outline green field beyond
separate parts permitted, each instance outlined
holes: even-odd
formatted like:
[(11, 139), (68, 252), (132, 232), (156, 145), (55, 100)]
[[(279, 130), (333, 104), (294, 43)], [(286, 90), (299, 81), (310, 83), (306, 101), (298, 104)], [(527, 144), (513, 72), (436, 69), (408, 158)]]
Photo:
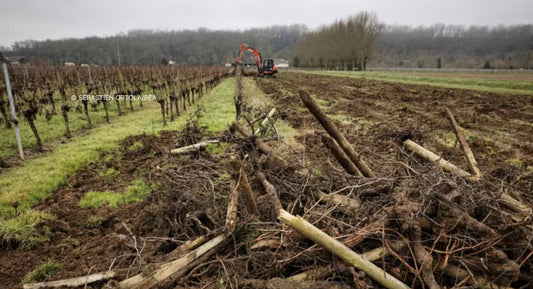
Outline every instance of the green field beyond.
[(533, 94), (533, 72), (489, 72), (437, 71), (392, 71), (388, 72), (380, 71), (314, 71), (308, 71), (304, 70), (301, 72), (326, 75), (365, 78), (369, 79), (410, 84), (427, 85), (460, 89), (466, 89), (484, 91), (506, 94)]

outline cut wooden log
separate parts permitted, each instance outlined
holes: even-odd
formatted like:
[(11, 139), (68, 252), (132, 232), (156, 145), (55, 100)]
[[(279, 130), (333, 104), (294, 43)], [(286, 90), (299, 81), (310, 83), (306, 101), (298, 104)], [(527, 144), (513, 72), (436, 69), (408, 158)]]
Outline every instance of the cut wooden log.
[(468, 165), (473, 174), (475, 178), (479, 179), (481, 177), (481, 173), (479, 169), (475, 158), (467, 142), (463, 135), (459, 126), (450, 110), (446, 107), (447, 114), (456, 136), (460, 144)]
[(115, 277), (116, 273), (112, 271), (109, 271), (104, 273), (97, 273), (89, 275), (67, 279), (62, 280), (42, 282), (36, 283), (24, 284), (23, 287), (25, 289), (53, 288), (60, 287), (76, 287), (81, 286), (95, 282), (110, 279)]
[(348, 156), (358, 168), (362, 174), (366, 177), (374, 177), (374, 175), (369, 167), (366, 163), (355, 150), (351, 144), (347, 140), (344, 136), (338, 129), (331, 119), (325, 114), (311, 96), (301, 89), (299, 92), (301, 98), (305, 105), (313, 115), (328, 133), (332, 137), (336, 140), (339, 145)]
[(276, 108), (272, 108), (272, 109), (259, 126), (254, 133), (254, 135), (257, 135), (264, 130), (268, 128), (267, 124), (268, 125), (272, 126), (273, 124), (272, 119), (274, 115), (277, 111)]
[(239, 196), (239, 189), (238, 189), (240, 181), (240, 176), (239, 179), (236, 184), (231, 193), (229, 203), (228, 201), (228, 206), (226, 220), (225, 224), (227, 232), (233, 232), (235, 228), (237, 221), (237, 211)]
[(233, 170), (233, 174), (239, 178), (239, 191), (242, 197), (241, 199), (244, 204), (246, 209), (248, 213), (253, 214), (257, 214), (258, 212), (257, 204), (252, 190), (246, 173), (244, 169), (243, 162), (236, 156), (231, 156), (230, 163)]
[(448, 172), (452, 173), (458, 176), (467, 178), (471, 179), (473, 175), (459, 168), (453, 164), (445, 160), (441, 157), (411, 140), (407, 139), (409, 140), (404, 141), (404, 145), (406, 149), (413, 152), (424, 159), (437, 164), (444, 170)]
[(502, 193), (499, 200), (501, 204), (510, 209), (514, 211), (524, 215), (525, 217), (529, 217), (533, 212), (531, 207), (517, 200), (507, 193)]
[(193, 261), (202, 256), (207, 254), (211, 255), (216, 252), (216, 248), (226, 240), (229, 234), (221, 234), (194, 250), (179, 259), (163, 264), (160, 268), (149, 274), (142, 273), (129, 278), (122, 281), (117, 284), (117, 288), (130, 289), (151, 288), (162, 282), (167, 282), (170, 280), (175, 280), (185, 273), (183, 269), (188, 267)]
[(334, 139), (329, 136), (324, 134), (322, 137), (322, 141), (324, 144), (331, 152), (339, 163), (344, 169), (348, 173), (352, 175), (359, 176), (364, 176), (357, 167), (346, 154)]
[(391, 289), (408, 289), (409, 287), (394, 277), (353, 251), (345, 245), (320, 230), (299, 216), (294, 216), (286, 211), (281, 209), (279, 216), (279, 219), (286, 224), (293, 228), (301, 234), (319, 244), (335, 255), (356, 268), (366, 273), (370, 277), (385, 287)]
[(317, 194), (318, 197), (326, 202), (338, 207), (339, 209), (348, 214), (354, 216), (360, 208), (360, 203), (356, 200), (349, 197), (338, 194), (327, 194), (321, 191), (318, 191)]
[(206, 148), (208, 145), (220, 143), (219, 142), (218, 140), (210, 140), (208, 141), (199, 143), (179, 148), (171, 150), (170, 153), (173, 154), (188, 154), (186, 153), (196, 152)]

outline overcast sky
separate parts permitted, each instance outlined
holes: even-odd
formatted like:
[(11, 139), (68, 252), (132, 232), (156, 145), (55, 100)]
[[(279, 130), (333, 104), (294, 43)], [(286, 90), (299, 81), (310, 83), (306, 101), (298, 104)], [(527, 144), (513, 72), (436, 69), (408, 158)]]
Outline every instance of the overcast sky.
[(0, 0), (0, 46), (8, 46), (17, 41), (31, 39), (38, 40), (93, 36), (108, 36), (134, 29), (176, 30), (203, 27), (214, 29), (243, 29), (273, 25), (301, 23), (313, 28), (329, 23), (360, 11), (374, 11), (383, 23), (417, 26), (437, 23), (475, 25), (524, 24), (533, 22), (533, 0), (322, 0), (300, 0), (296, 1), (286, 0), (253, 1), (231, 0), (152, 0), (148, 1), (128, 0)]

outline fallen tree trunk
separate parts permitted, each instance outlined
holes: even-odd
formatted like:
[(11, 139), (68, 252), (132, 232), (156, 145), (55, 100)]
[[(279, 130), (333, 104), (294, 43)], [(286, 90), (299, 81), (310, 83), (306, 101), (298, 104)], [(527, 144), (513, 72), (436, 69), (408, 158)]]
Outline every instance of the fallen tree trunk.
[(335, 140), (327, 135), (322, 135), (322, 141), (324, 144), (331, 152), (339, 163), (344, 169), (347, 172), (352, 175), (359, 176), (364, 176), (357, 167), (346, 154), (338, 144)]
[(211, 140), (209, 141), (203, 142), (183, 147), (171, 150), (170, 153), (173, 154), (185, 154), (193, 152), (199, 151), (206, 148), (208, 145), (213, 144), (219, 143), (219, 141), (217, 140)]
[(103, 273), (97, 273), (89, 275), (68, 279), (54, 281), (40, 282), (38, 283), (24, 284), (23, 287), (25, 289), (54, 288), (63, 286), (70, 287), (76, 287), (81, 286), (95, 282), (110, 279), (115, 277), (116, 273), (112, 271), (110, 271)]
[(335, 255), (356, 268), (364, 272), (380, 284), (390, 289), (409, 289), (409, 287), (394, 277), (353, 251), (345, 245), (320, 230), (299, 216), (294, 216), (284, 210), (280, 210), (279, 219), (293, 228), (301, 234), (319, 244)]
[(468, 165), (474, 175), (474, 177), (478, 179), (481, 177), (481, 173), (479, 169), (475, 158), (458, 125), (453, 115), (450, 110), (446, 107), (447, 114), (456, 136), (460, 144)]
[(305, 92), (306, 91), (301, 90), (299, 92), (301, 98), (305, 105), (313, 115), (328, 133), (332, 137), (336, 140), (339, 145), (348, 156), (358, 168), (362, 174), (366, 177), (374, 177), (374, 175), (369, 167), (366, 163), (355, 150), (351, 144), (347, 140), (344, 136), (338, 129), (333, 122), (322, 110), (314, 100)]

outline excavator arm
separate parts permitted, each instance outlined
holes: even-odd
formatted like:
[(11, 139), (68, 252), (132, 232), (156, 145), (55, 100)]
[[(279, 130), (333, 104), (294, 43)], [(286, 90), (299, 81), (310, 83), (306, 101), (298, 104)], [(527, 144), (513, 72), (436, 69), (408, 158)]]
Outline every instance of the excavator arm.
[(253, 53), (256, 58), (257, 64), (258, 69), (262, 69), (262, 60), (260, 52), (256, 49), (251, 47), (244, 43), (241, 43), (239, 51), (239, 53), (237, 61), (239, 63), (241, 63), (243, 54), (244, 51), (248, 51), (252, 53)]

